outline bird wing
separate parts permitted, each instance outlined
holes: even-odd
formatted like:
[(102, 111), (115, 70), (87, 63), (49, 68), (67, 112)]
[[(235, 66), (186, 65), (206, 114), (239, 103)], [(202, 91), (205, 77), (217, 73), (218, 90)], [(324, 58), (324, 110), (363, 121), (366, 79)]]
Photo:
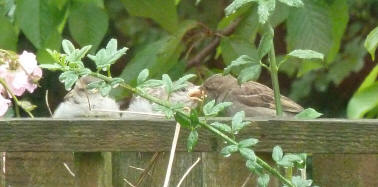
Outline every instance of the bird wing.
[[(240, 86), (235, 86), (230, 92), (228, 97), (234, 97), (238, 101), (243, 104), (247, 106), (254, 107), (262, 107), (266, 108), (275, 109), (274, 94), (273, 90), (266, 86), (262, 84), (255, 82), (250, 81), (250, 82), (245, 83)], [(303, 110), (303, 108), (290, 99), (284, 96), (281, 96), (281, 100), (283, 111), (297, 113)]]

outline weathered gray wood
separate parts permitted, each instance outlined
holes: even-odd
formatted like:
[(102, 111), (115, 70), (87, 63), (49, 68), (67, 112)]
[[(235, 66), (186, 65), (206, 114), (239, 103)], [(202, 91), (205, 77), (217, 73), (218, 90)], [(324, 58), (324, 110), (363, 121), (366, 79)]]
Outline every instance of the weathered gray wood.
[(77, 187), (112, 187), (112, 160), (112, 156), (110, 152), (75, 152), (74, 157), (75, 167), (77, 175), (76, 177), (75, 183)]
[(315, 184), (324, 187), (331, 186), (354, 187), (374, 187), (378, 186), (378, 154), (314, 154), (312, 163), (313, 171), (313, 179)]
[[(159, 119), (119, 120), (81, 119), (67, 120), (45, 119), (1, 119), (0, 124), (0, 151), (81, 151), (85, 152), (112, 151), (140, 151), (144, 152), (169, 151), (171, 144), (171, 135), (174, 131), (175, 121)], [(281, 145), (286, 152), (329, 153), (378, 153), (378, 120), (346, 120), (326, 119), (302, 121), (298, 120), (262, 119), (249, 118), (254, 123), (241, 132), (241, 136), (258, 138), (260, 142), (254, 149), (260, 152), (270, 152), (275, 145)], [(195, 151), (213, 151), (222, 147), (222, 143), (206, 130), (201, 130), (199, 143), (196, 147)], [(177, 151), (186, 151), (186, 138), (180, 138)], [(188, 131), (183, 129), (181, 137), (186, 137)], [(218, 118), (225, 122), (230, 120), (226, 118)]]
[(59, 187), (74, 186), (75, 177), (72, 176), (64, 166), (64, 162), (73, 170), (73, 152), (61, 152), (57, 153), (45, 152), (6, 152), (6, 169), (5, 174), (6, 186), (19, 187), (23, 187), (27, 186), (34, 187), (47, 187), (54, 186)]

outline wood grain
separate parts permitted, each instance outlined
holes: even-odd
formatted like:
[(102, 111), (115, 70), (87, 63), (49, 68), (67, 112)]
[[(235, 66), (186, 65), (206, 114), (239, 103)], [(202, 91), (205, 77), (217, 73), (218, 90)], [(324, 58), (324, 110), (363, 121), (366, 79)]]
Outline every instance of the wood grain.
[[(38, 152), (43, 151), (62, 152), (73, 151), (90, 152), (113, 151), (138, 151), (145, 152), (168, 151), (171, 145), (171, 136), (174, 132), (175, 122), (171, 120), (157, 119), (132, 119), (126, 120), (76, 119), (68, 120), (46, 119), (1, 119), (0, 124), (0, 151), (12, 152), (17, 151), (31, 151)], [(259, 152), (270, 152), (275, 145), (281, 145), (285, 152), (330, 153), (378, 153), (378, 120), (345, 120), (327, 119), (302, 121), (298, 120), (272, 119), (257, 119), (249, 118), (252, 124), (243, 130), (240, 135), (243, 139), (251, 136), (261, 140), (254, 149)], [(223, 148), (224, 144), (207, 130), (200, 130), (200, 139), (195, 150), (203, 152), (214, 151)], [(180, 137), (177, 151), (186, 151), (186, 139), (188, 132), (185, 128)], [(230, 118), (218, 118), (217, 120), (225, 123), (229, 122)]]

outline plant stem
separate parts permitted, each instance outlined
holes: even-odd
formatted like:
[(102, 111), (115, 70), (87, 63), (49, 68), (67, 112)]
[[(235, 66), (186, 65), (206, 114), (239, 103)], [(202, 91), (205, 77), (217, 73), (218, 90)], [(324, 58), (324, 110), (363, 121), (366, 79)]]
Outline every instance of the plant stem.
[[(152, 102), (168, 108), (170, 108), (170, 103), (161, 100), (148, 94), (125, 83), (121, 83), (120, 86), (127, 89), (136, 94)], [(277, 171), (264, 161), (260, 158), (256, 156), (257, 160), (257, 163), (267, 171), (267, 172), (276, 177), (281, 181), (290, 187), (294, 187), (290, 181), (288, 180)], [(199, 124), (218, 136), (220, 137), (229, 143), (234, 145), (238, 145), (238, 142), (237, 142), (220, 131), (204, 122), (199, 122)], [(111, 81), (111, 78), (105, 76), (97, 73), (91, 73), (92, 76), (102, 79), (109, 82)], [(174, 108), (175, 112), (176, 112), (181, 114), (189, 118), (191, 117), (179, 110), (175, 109)]]
[[(280, 97), (280, 92), (278, 78), (278, 67), (276, 63), (275, 53), (273, 40), (272, 38), (271, 43), (272, 46), (268, 54), (269, 58), (270, 66), (270, 73), (272, 81), (273, 89), (274, 93), (274, 97), (276, 109), (276, 115), (278, 116), (282, 116), (283, 112), (282, 111), (282, 107)], [(273, 33), (273, 28), (270, 26), (269, 26), (271, 30)]]
[(18, 117), (20, 117), (19, 107), (21, 107), (31, 118), (35, 118), (34, 117), (31, 112), (24, 109), (21, 104), (17, 98), (13, 93), (4, 80), (0, 78), (0, 83), (12, 97), (15, 103), (15, 109), (17, 118)]

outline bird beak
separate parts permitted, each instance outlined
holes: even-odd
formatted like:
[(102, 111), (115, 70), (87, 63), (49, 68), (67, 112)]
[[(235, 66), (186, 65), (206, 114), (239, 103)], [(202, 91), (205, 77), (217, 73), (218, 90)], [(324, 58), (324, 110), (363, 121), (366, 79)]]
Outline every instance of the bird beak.
[(188, 95), (192, 100), (203, 101), (204, 95), (205, 97), (204, 91), (199, 87), (201, 86), (195, 86), (195, 87), (191, 89), (188, 91)]

